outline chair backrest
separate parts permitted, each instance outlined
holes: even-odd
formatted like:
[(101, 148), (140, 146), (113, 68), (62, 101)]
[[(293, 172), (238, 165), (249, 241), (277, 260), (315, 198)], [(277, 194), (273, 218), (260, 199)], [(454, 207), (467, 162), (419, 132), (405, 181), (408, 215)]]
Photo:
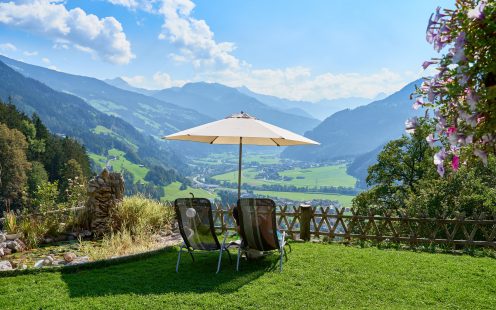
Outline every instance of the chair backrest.
[(175, 204), (176, 217), (178, 221), (180, 232), (187, 247), (198, 250), (216, 250), (220, 249), (220, 244), (215, 233), (214, 223), (212, 213), (211, 203), (208, 199), (200, 198), (181, 198), (175, 200), (174, 206)]
[(279, 242), (277, 234), (276, 213), (276, 206), (273, 200), (269, 199), (255, 198), (242, 198), (237, 201), (238, 214), (240, 226), (240, 233), (243, 240), (248, 246), (250, 248), (262, 251), (267, 251), (279, 249)]

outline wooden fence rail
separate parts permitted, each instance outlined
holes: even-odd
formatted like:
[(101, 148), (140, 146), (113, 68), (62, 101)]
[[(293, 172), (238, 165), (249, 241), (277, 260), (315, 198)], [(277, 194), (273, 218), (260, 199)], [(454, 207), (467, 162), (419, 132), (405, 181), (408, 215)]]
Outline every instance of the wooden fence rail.
[[(425, 244), (438, 244), (472, 246), (480, 246), (496, 248), (496, 215), (481, 214), (475, 217), (467, 218), (461, 215), (451, 217), (435, 218), (421, 216), (413, 217), (404, 214), (397, 216), (390, 213), (382, 214), (370, 213), (366, 215), (358, 213), (351, 209), (331, 207), (308, 207), (280, 206), (277, 211), (277, 222), (280, 228), (286, 231), (291, 238), (296, 239), (325, 238), (330, 241), (342, 241), (361, 240), (384, 241), (407, 243), (414, 245)], [(216, 228), (223, 231), (230, 230), (235, 230), (235, 223), (232, 214), (233, 205), (224, 206), (216, 203), (213, 207), (213, 215)]]

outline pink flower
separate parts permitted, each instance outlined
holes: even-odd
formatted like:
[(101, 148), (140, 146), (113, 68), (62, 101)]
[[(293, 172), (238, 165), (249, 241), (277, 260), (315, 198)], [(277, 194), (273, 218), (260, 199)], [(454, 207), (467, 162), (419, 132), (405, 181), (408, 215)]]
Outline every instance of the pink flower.
[(471, 18), (472, 19), (480, 19), (484, 18), (484, 16), (483, 11), (487, 3), (485, 0), (481, 1), (480, 1), (478, 5), (472, 9), (467, 12), (467, 17)]
[(469, 103), (471, 111), (475, 111), (477, 102), (479, 98), (478, 97), (470, 88), (466, 88), (465, 93), (466, 91), (467, 97), (466, 96), (468, 104)]
[(426, 140), (430, 146), (431, 147), (433, 147), (435, 142), (438, 140), (436, 139), (435, 139), (433, 134), (429, 134), (426, 138)]
[(485, 166), (487, 166), (488, 160), (488, 158), (487, 153), (479, 149), (475, 149), (474, 151), (474, 155), (478, 156), (483, 162)]
[(459, 157), (456, 155), (454, 155), (452, 159), (452, 163), (451, 163), (453, 170), (457, 171), (459, 168)]
[[(436, 9), (436, 15), (434, 17), (434, 22), (438, 22), (442, 18), (447, 16), (446, 14), (442, 14), (440, 13), (441, 7), (438, 6)], [(432, 18), (432, 15), (431, 16)]]
[(437, 165), (437, 170), (438, 174), (442, 177), (444, 177), (445, 170), (443, 165), (441, 164), (439, 165)]
[(435, 61), (424, 61), (422, 65), (422, 66), (424, 70), (428, 68), (430, 65), (438, 63)]
[(418, 97), (414, 103), (412, 107), (414, 108), (412, 109), (418, 110), (422, 105), (423, 107), (423, 101), (422, 97)]
[(446, 157), (446, 153), (444, 148), (441, 149), (441, 150), (434, 155), (434, 163), (437, 167), (437, 171), (440, 176), (443, 177), (445, 172), (443, 162), (444, 164), (444, 160)]
[(448, 129), (447, 131), (448, 135), (451, 134), (455, 133), (457, 131), (456, 127), (453, 127), (453, 126), (449, 128)]
[(444, 148), (441, 149), (441, 150), (434, 155), (434, 164), (437, 165), (442, 165), (446, 157), (446, 153)]

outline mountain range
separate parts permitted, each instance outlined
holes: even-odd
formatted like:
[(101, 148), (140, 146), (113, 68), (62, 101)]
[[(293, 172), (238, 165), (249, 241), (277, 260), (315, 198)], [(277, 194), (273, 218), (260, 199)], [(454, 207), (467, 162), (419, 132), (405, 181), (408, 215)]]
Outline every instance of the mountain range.
[(409, 96), (415, 91), (415, 85), (420, 85), (421, 79), (407, 85), (399, 91), (385, 98), (354, 109), (346, 109), (333, 114), (304, 136), (320, 142), (320, 146), (304, 148), (300, 147), (287, 148), (281, 156), (298, 160), (327, 161), (338, 159), (351, 158), (371, 151), (388, 141), (400, 137), (404, 131), (404, 123), (406, 119), (415, 115), (419, 115), (423, 112), (412, 110), (412, 101)]
[[(32, 65), (0, 56), (0, 97), (5, 100), (10, 96), (13, 103), (27, 114), (37, 113), (53, 132), (75, 137), (84, 143), (90, 152), (104, 156), (110, 148), (116, 148), (124, 152), (132, 162), (149, 166), (158, 164), (164, 166), (185, 169), (185, 156), (198, 156), (213, 151), (222, 152), (224, 147), (182, 142), (163, 143), (156, 140), (160, 136), (214, 120), (242, 110), (276, 125), (301, 133), (306, 132), (305, 136), (320, 142), (321, 146), (287, 148), (282, 152), (283, 157), (312, 162), (357, 158), (356, 164), (349, 165), (350, 173), (363, 180), (366, 168), (372, 162), (381, 145), (392, 139), (398, 138), (404, 131), (404, 120), (423, 111), (413, 111), (409, 97), (418, 81), (409, 84), (399, 91), (383, 99), (366, 104), (366, 98), (349, 98), (339, 101), (329, 101), (317, 103), (289, 100), (255, 93), (246, 88), (234, 88), (214, 83), (188, 83), (183, 86), (154, 91), (132, 87), (120, 78), (103, 81), (94, 78), (69, 74)], [(314, 113), (328, 113), (341, 104), (358, 108), (346, 109), (334, 113), (321, 122), (310, 115)]]
[(101, 112), (118, 117), (128, 122), (138, 130), (157, 137), (211, 121), (211, 118), (192, 110), (145, 95), (115, 87), (95, 78), (69, 74), (45, 68), (28, 64), (5, 57), (0, 56), (0, 60), (24, 75), (37, 80), (58, 91), (74, 95), (83, 99), (93, 107)]
[(150, 136), (142, 134), (127, 122), (117, 117), (103, 113), (94, 108), (80, 98), (70, 94), (59, 92), (34, 79), (26, 77), (0, 61), (0, 98), (13, 104), (20, 110), (29, 115), (36, 113), (53, 133), (64, 136), (71, 136), (82, 142), (89, 152), (104, 156), (108, 150), (114, 148), (124, 152), (128, 160), (137, 164), (159, 164), (165, 167), (171, 167), (170, 163), (174, 163), (174, 168), (179, 169), (186, 167), (180, 158), (165, 145), (161, 145)]
[[(272, 96), (255, 93), (246, 87), (239, 87), (238, 90), (247, 95), (255, 98), (267, 105), (285, 111), (292, 113), (302, 113), (308, 117), (312, 117), (323, 120), (334, 113), (348, 108), (352, 109), (369, 103), (373, 100), (366, 98), (357, 97), (343, 98), (327, 100), (321, 100), (316, 102), (291, 100)], [(384, 98), (385, 94), (381, 93), (373, 99), (378, 100)]]
[(254, 98), (242, 93), (235, 88), (216, 83), (208, 83), (201, 82), (197, 83), (188, 83), (181, 87), (168, 88), (154, 93), (152, 96), (163, 101), (173, 102), (181, 106), (197, 111), (214, 119), (221, 119), (234, 113), (245, 112), (262, 120), (270, 123), (293, 131), (302, 134), (318, 125), (319, 121), (315, 118), (286, 112), (267, 105)]

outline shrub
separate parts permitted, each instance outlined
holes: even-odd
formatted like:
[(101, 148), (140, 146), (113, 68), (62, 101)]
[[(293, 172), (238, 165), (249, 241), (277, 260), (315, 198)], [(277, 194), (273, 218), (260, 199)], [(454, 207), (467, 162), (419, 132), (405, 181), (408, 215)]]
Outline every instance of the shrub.
[(17, 217), (15, 213), (11, 211), (9, 211), (4, 213), (5, 222), (5, 226), (4, 228), (7, 232), (11, 234), (16, 233), (18, 232), (17, 219)]
[(40, 242), (47, 232), (47, 229), (43, 222), (35, 217), (26, 214), (20, 221), (19, 228), (19, 232), (23, 235), (22, 239), (28, 248), (33, 248), (37, 246)]
[(147, 198), (142, 195), (134, 195), (136, 196), (125, 197), (123, 203), (117, 206), (111, 215), (112, 221), (112, 226), (115, 232), (127, 230), (133, 235), (139, 235), (143, 233), (147, 233), (151, 234), (163, 229), (169, 229), (174, 219), (174, 213), (172, 209), (161, 202)]
[(120, 231), (114, 232), (104, 236), (99, 245), (87, 242), (80, 242), (80, 250), (87, 255), (93, 260), (105, 259), (117, 256), (128, 255), (152, 250), (157, 248), (159, 244), (158, 241), (151, 234), (141, 233), (137, 235), (131, 233), (126, 227)]
[(155, 249), (160, 246), (160, 242), (154, 235), (160, 231), (170, 230), (174, 219), (174, 210), (165, 204), (155, 200), (147, 198), (142, 195), (125, 197), (123, 203), (117, 206), (111, 215), (112, 225), (112, 232), (103, 236), (98, 246), (92, 243), (80, 242), (80, 250), (94, 259), (103, 259), (123, 255), (143, 252)]

